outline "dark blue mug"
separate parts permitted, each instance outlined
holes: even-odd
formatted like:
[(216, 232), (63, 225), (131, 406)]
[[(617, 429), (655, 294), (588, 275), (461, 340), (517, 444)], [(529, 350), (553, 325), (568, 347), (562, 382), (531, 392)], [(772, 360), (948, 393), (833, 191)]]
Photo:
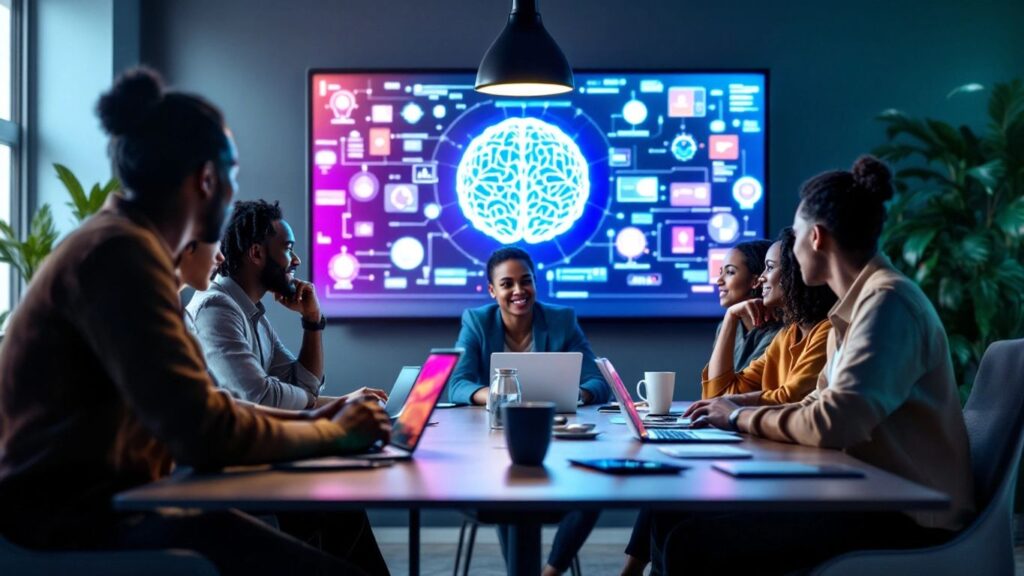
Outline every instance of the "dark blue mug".
[(513, 464), (525, 466), (541, 466), (551, 441), (553, 420), (555, 413), (555, 404), (551, 402), (523, 402), (506, 404), (501, 406), (506, 444)]

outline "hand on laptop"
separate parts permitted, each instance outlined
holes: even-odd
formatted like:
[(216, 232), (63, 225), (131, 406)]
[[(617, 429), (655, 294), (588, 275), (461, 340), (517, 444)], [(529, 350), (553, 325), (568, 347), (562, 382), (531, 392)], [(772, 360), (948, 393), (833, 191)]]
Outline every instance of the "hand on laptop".
[(340, 453), (356, 453), (365, 451), (378, 442), (386, 444), (390, 441), (391, 431), (391, 423), (387, 414), (376, 401), (369, 397), (365, 397), (360, 400), (355, 400), (345, 403), (341, 410), (331, 419), (345, 431), (344, 436), (337, 441)]
[[(322, 396), (318, 399), (317, 408), (305, 411), (306, 419), (310, 420), (325, 419), (332, 419), (338, 414), (347, 403), (366, 400), (381, 403), (385, 403), (389, 396), (382, 390), (363, 387), (353, 392), (339, 397), (328, 397)], [(327, 400), (321, 403), (320, 400)]]
[(691, 427), (696, 428), (701, 428), (711, 426), (724, 430), (729, 430), (729, 415), (740, 406), (730, 400), (725, 398), (717, 398), (715, 399), (698, 401), (691, 405), (683, 415), (692, 419)]

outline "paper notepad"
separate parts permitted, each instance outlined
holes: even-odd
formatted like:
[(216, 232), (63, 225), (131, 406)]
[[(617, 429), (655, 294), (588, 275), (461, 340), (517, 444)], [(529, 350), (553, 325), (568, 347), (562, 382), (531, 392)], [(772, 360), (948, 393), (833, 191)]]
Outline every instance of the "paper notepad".
[(752, 458), (752, 452), (732, 446), (691, 444), (693, 445), (685, 445), (669, 447), (660, 447), (658, 450), (665, 454), (676, 458), (691, 459), (739, 459)]

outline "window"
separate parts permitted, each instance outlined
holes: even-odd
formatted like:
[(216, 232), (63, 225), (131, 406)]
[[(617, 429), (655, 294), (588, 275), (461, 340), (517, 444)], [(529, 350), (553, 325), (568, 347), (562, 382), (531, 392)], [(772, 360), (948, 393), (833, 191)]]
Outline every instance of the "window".
[[(19, 52), (17, 42), (19, 37), (17, 11), (19, 0), (0, 0), (0, 219), (8, 223), (12, 223), (12, 191), (16, 190), (16, 170), (20, 141), (20, 134), (17, 111), (15, 106), (18, 87)], [(11, 267), (6, 264), (0, 264), (0, 313), (10, 309), (12, 304), (12, 289)]]

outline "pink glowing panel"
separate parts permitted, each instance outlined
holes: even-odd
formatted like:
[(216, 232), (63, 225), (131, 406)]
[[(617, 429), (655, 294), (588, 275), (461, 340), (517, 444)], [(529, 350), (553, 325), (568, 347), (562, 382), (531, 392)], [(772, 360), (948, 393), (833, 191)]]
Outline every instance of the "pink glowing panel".
[(708, 262), (709, 282), (713, 284), (717, 283), (722, 267), (724, 264), (729, 249), (716, 249), (708, 249)]
[(693, 254), (695, 251), (695, 228), (691, 226), (672, 226), (671, 252), (674, 254)]
[(670, 185), (670, 205), (676, 207), (704, 207), (711, 206), (711, 187), (710, 183), (694, 183), (672, 182)]

